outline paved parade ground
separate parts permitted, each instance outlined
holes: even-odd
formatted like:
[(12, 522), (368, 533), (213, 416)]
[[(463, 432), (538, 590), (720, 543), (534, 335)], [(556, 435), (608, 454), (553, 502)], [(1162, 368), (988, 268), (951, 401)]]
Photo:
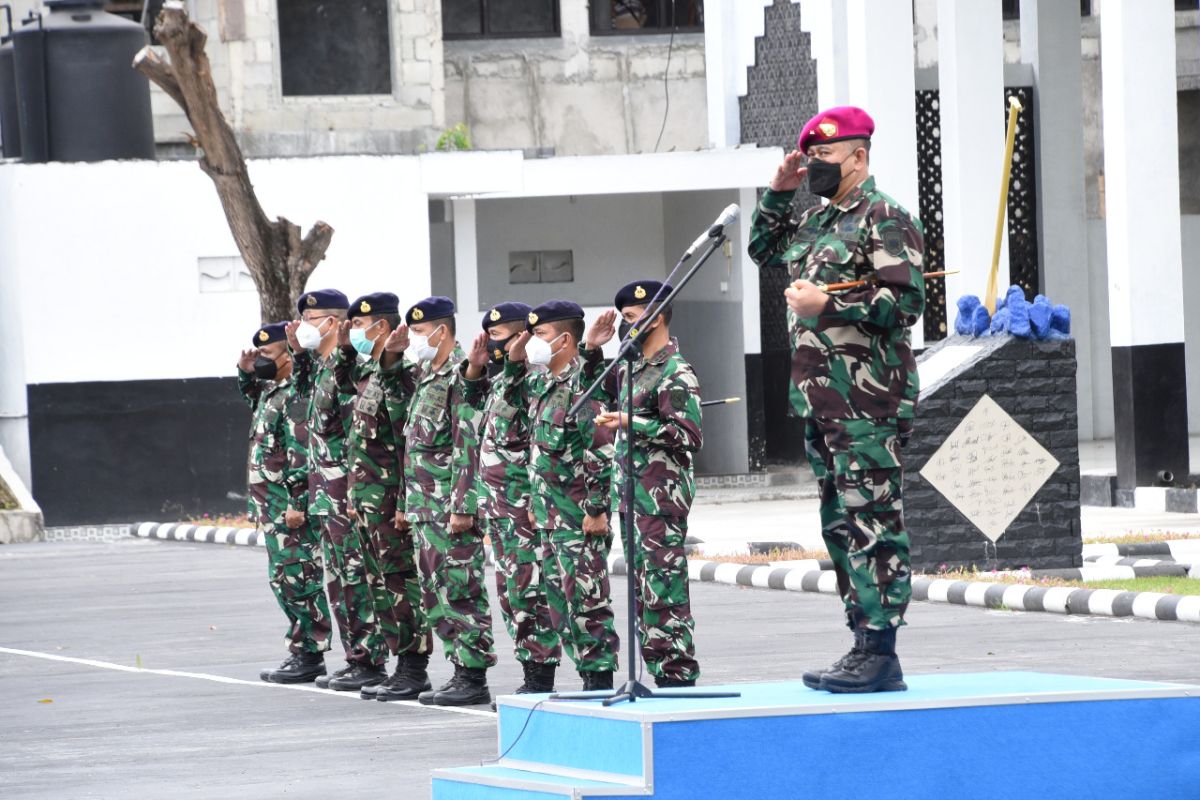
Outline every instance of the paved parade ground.
[[(306, 798), (355, 797), (428, 798), (430, 769), (476, 763), (496, 755), (493, 718), (486, 710), (434, 708), (362, 701), (344, 694), (259, 683), (258, 670), (282, 659), (282, 618), (265, 582), (266, 556), (260, 549), (130, 539), (111, 544), (49, 543), (0, 547), (0, 798)], [(1191, 624), (1015, 612), (915, 603), (898, 650), (907, 673), (1018, 669), (1200, 683), (1200, 633)], [(845, 650), (848, 635), (838, 627), (838, 602), (833, 596), (692, 583), (702, 684), (797, 679), (802, 667), (824, 665)], [(520, 678), (506, 635), (497, 627), (501, 664), (489, 674), (492, 690), (516, 687)], [(443, 682), (451, 670), (439, 655), (430, 669), (435, 683)], [(573, 670), (562, 669), (558, 688), (578, 688)], [(612, 594), (623, 599), (624, 582), (616, 578)]]

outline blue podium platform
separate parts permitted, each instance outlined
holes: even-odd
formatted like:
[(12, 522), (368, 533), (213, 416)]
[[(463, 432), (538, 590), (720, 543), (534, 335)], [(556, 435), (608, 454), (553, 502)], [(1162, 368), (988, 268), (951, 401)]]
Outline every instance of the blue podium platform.
[(498, 701), (499, 752), (506, 755), (494, 765), (437, 770), (433, 775), (433, 800), (545, 800), (597, 798), (835, 798), (880, 797), (1148, 799), (1200, 798), (1200, 686), (1022, 672), (910, 675), (908, 692), (862, 695), (833, 695), (788, 682), (709, 687), (742, 692), (732, 699), (650, 699), (603, 708), (598, 701), (545, 701), (546, 695), (503, 696)]

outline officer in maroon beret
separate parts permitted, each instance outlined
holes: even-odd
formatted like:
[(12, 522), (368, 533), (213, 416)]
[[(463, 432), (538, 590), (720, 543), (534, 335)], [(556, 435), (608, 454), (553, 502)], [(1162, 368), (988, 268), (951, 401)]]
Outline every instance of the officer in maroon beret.
[[(793, 360), (789, 398), (794, 414), (804, 420), (807, 457), (820, 484), (822, 533), (834, 565), (848, 625), (854, 636), (853, 648), (829, 669), (806, 672), (802, 680), (811, 688), (834, 692), (894, 691), (906, 688), (894, 644), (911, 594), (909, 540), (903, 522), (901, 444), (912, 426), (920, 387), (908, 329), (921, 317), (925, 302), (922, 269), (924, 246), (920, 223), (891, 198), (877, 189), (868, 169), (874, 122), (863, 109), (846, 105), (820, 112), (803, 127), (796, 149), (787, 155), (762, 196), (754, 217), (748, 252), (761, 267), (787, 268), (792, 283), (785, 289)], [(796, 191), (807, 178), (809, 191), (829, 201), (796, 215), (791, 210)], [(863, 285), (837, 292), (828, 286), (863, 280)]]

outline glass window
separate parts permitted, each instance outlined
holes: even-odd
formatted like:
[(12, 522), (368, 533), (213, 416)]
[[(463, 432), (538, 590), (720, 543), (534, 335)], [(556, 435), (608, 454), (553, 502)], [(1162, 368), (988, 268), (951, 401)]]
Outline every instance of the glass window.
[(689, 31), (703, 31), (703, 0), (591, 0), (591, 29), (593, 34), (616, 34), (661, 33), (672, 30)]
[(443, 34), (444, 39), (549, 37), (559, 35), (558, 0), (442, 0)]
[(292, 96), (391, 94), (391, 58), (387, 0), (344, 0), (335, 4), (322, 0), (278, 0), (278, 10), (282, 95)]

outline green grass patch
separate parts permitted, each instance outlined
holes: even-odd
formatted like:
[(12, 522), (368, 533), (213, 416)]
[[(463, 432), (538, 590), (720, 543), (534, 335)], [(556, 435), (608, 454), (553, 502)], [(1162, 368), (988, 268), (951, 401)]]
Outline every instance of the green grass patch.
[(1084, 537), (1084, 543), (1091, 543), (1135, 544), (1140, 543), (1200, 539), (1200, 530), (1189, 532), (1175, 532), (1151, 530), (1145, 531), (1137, 531), (1131, 530), (1119, 535), (1108, 535), (1097, 538)]
[(1120, 591), (1143, 592), (1154, 592), (1181, 595), (1200, 595), (1200, 579), (1168, 576), (1156, 576), (1128, 579), (1093, 581), (1079, 584), (1082, 588), (1101, 589), (1112, 589)]

